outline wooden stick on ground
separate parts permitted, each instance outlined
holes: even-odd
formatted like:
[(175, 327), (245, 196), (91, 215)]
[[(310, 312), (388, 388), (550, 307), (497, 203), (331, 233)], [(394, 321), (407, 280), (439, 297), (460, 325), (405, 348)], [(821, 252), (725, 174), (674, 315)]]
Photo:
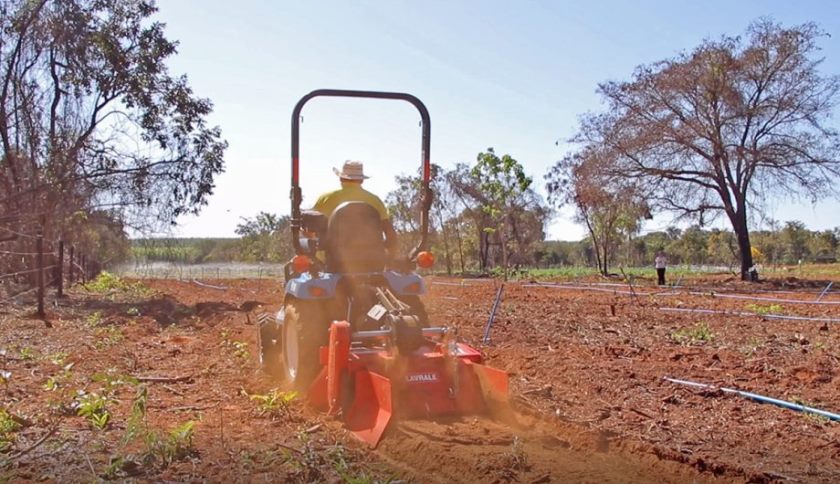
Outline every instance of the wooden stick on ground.
[(160, 383), (174, 383), (187, 381), (192, 380), (193, 376), (191, 375), (186, 375), (182, 376), (172, 377), (148, 376), (134, 376), (135, 379), (141, 382)]
[(58, 425), (56, 424), (44, 435), (37, 441), (30, 446), (13, 455), (9, 458), (9, 462), (16, 460), (30, 452), (38, 447), (48, 440), (58, 429)]

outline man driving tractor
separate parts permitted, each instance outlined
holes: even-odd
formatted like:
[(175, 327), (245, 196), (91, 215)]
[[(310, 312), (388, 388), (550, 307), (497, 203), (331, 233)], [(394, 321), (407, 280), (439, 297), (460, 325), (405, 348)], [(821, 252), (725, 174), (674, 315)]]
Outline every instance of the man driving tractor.
[(313, 207), (313, 210), (324, 214), (328, 219), (337, 207), (346, 202), (363, 202), (373, 207), (379, 214), (385, 239), (385, 244), (390, 257), (394, 258), (397, 254), (397, 242), (396, 233), (385, 206), (381, 199), (374, 194), (362, 188), (363, 181), (369, 177), (364, 175), (363, 162), (346, 160), (341, 171), (333, 167), (334, 173), (340, 178), (341, 189), (326, 193), (320, 196)]

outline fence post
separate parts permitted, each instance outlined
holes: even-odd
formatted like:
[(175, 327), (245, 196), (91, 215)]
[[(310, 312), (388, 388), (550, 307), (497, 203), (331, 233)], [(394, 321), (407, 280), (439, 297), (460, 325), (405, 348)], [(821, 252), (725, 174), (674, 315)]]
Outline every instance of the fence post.
[(69, 268), (68, 281), (71, 286), (74, 282), (74, 275), (75, 267), (74, 269), (75, 260), (74, 258), (75, 246), (71, 244), (69, 254)]
[(64, 244), (63, 240), (59, 240), (58, 247), (58, 256), (56, 276), (57, 297), (62, 299), (63, 295), (63, 277), (64, 255)]
[(42, 318), (45, 317), (44, 304), (44, 275), (43, 271), (44, 267), (43, 262), (43, 233), (39, 230), (36, 242), (36, 260), (37, 268), (36, 272), (37, 290), (37, 315)]

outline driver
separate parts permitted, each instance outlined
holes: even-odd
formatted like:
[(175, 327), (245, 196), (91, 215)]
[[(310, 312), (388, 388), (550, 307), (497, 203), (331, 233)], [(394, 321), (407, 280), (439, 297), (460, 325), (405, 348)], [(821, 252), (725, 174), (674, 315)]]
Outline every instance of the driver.
[(397, 257), (397, 244), (396, 233), (384, 203), (374, 194), (362, 188), (363, 181), (369, 177), (364, 175), (363, 162), (346, 160), (341, 171), (333, 167), (334, 173), (339, 177), (341, 185), (340, 189), (320, 195), (312, 209), (319, 212), (328, 218), (339, 205), (346, 202), (363, 202), (369, 204), (379, 213), (385, 237), (385, 244), (391, 258)]

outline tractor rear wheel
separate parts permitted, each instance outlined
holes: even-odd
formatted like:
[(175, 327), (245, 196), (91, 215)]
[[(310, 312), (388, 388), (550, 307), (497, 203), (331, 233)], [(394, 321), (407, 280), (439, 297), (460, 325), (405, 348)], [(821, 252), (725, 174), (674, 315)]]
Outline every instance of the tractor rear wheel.
[(297, 390), (306, 390), (318, 374), (320, 370), (319, 352), (320, 348), (328, 343), (328, 333), (330, 321), (324, 309), (325, 301), (289, 298), (285, 305), (285, 318), (282, 335), (284, 371), (286, 380)]
[(269, 314), (261, 314), (258, 319), (259, 329), (259, 360), (261, 369), (273, 377), (282, 377), (283, 371), (282, 348), (282, 338), (281, 327), (278, 323), (278, 319)]

